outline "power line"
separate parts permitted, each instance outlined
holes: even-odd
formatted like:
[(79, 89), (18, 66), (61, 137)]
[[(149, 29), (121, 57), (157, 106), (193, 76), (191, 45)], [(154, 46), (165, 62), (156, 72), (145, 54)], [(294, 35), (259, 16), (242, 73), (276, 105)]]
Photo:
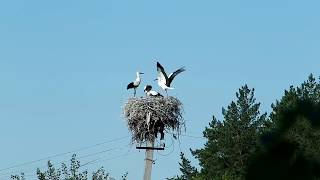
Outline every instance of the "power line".
[[(124, 149), (124, 147), (127, 147), (131, 145), (124, 145), (126, 146), (121, 146), (114, 148), (112, 148), (101, 151), (89, 154), (78, 157), (77, 156), (77, 160), (85, 158), (94, 156), (100, 154), (101, 154), (112, 151), (118, 149)], [(99, 158), (94, 160), (89, 161), (89, 163), (88, 162), (83, 165), (82, 165), (79, 167), (86, 166), (87, 164), (93, 164), (91, 163), (99, 160), (105, 158), (104, 156), (103, 158)], [(5, 176), (10, 176), (15, 173), (13, 172), (10, 173), (0, 174), (0, 176), (4, 177)], [(32, 174), (27, 175), (25, 174), (25, 178), (26, 177), (34, 176), (36, 174), (30, 175)], [(58, 162), (59, 163), (64, 163), (68, 161), (69, 160), (66, 160)], [(44, 168), (48, 166), (43, 166), (40, 168)], [(28, 172), (32, 171), (30, 170), (31, 171), (26, 171)], [(35, 169), (31, 170), (34, 171), (34, 170)], [(23, 172), (25, 173), (26, 173), (27, 172)], [(118, 157), (117, 155), (116, 157)]]
[(193, 138), (200, 139), (207, 139), (205, 137), (197, 136), (190, 135), (184, 134), (180, 134), (181, 136)]
[[(92, 145), (79, 148), (75, 150), (65, 152), (49, 156), (39, 159), (11, 166), (6, 168), (0, 169), (0, 172), (15, 168), (24, 166), (36, 163), (37, 162), (38, 162), (62, 156), (73, 153), (82, 151), (96, 147), (109, 143), (119, 141), (129, 137), (130, 136), (126, 136), (118, 138), (117, 138), (106, 141)], [(79, 157), (78, 159), (84, 158), (86, 157), (90, 157), (95, 155), (100, 154), (117, 149), (119, 149), (119, 147), (115, 148), (113, 148), (98, 152), (94, 153)], [(180, 136), (198, 139), (206, 139), (205, 137), (197, 136), (186, 134), (179, 134)], [(100, 158), (89, 161), (80, 167), (92, 164), (94, 164), (104, 158)], [(110, 160), (121, 157), (126, 156), (127, 152), (126, 154), (122, 155), (107, 159), (104, 161)], [(0, 176), (6, 175), (10, 175), (13, 173), (2, 173), (4, 174), (0, 174)], [(171, 134), (175, 135), (174, 133), (169, 133), (167, 134)], [(60, 163), (65, 162), (67, 161), (63, 161)], [(168, 156), (166, 155), (161, 155), (164, 156)], [(171, 154), (172, 152), (168, 153)]]
[(123, 146), (114, 148), (112, 148), (105, 150), (94, 153), (93, 153), (86, 155), (78, 157), (78, 159), (86, 158), (89, 157), (94, 156), (100, 154), (101, 154), (112, 151), (113, 150), (119, 149), (123, 149), (123, 147), (128, 147), (128, 145)]
[(116, 159), (123, 157), (129, 156), (129, 155), (137, 153), (138, 152), (127, 152), (127, 153), (117, 156), (105, 159), (104, 158), (100, 158), (92, 161), (90, 161), (81, 166), (81, 167), (89, 165), (99, 163), (97, 162), (102, 162), (111, 160)]
[[(101, 162), (109, 161), (112, 160), (124, 157), (137, 153), (138, 152), (131, 152), (131, 154), (129, 150), (128, 152), (124, 153), (124, 154), (112, 157), (105, 159), (105, 157), (101, 158), (98, 158), (87, 162), (79, 166), (82, 167), (83, 167), (94, 164)], [(36, 176), (36, 174), (25, 174), (25, 177), (29, 177)]]
[(88, 146), (87, 146), (74, 150), (61, 153), (49, 156), (39, 159), (22, 163), (20, 164), (14, 165), (6, 168), (0, 169), (0, 172), (15, 168), (20, 167), (42, 161), (50, 159), (57, 157), (62, 156), (76, 152), (78, 152), (89, 149), (109, 143), (114, 142), (121, 140), (122, 140), (129, 137), (130, 136), (125, 136), (123, 137), (117, 138), (103, 142)]
[[(192, 135), (186, 134), (178, 134), (180, 136), (193, 138), (198, 139), (207, 139), (205, 137)], [(176, 135), (178, 135), (174, 133), (168, 132), (168, 134)]]
[[(131, 152), (132, 148), (133, 147), (129, 148), (129, 150), (124, 154), (110, 158), (103, 160), (102, 159), (104, 158), (101, 158), (100, 162), (103, 162), (111, 160), (116, 159), (123, 157), (125, 157), (129, 155), (137, 153), (138, 152)], [(99, 162), (90, 162), (88, 163), (87, 161), (86, 165), (88, 165), (97, 163)]]
[(170, 155), (174, 152), (175, 148), (174, 143), (172, 137), (171, 138), (172, 142), (171, 145), (166, 148), (168, 148), (172, 147), (170, 152), (166, 154), (163, 154), (158, 151), (156, 152), (160, 155), (166, 157)]

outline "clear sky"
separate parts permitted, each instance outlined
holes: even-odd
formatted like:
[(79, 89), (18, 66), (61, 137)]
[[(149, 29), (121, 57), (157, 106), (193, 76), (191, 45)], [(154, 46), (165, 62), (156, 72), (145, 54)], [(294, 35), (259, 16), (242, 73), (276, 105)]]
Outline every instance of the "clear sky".
[[(262, 103), (262, 112), (270, 111), (270, 105), (282, 96), (284, 90), (291, 85), (297, 85), (305, 80), (310, 73), (314, 73), (318, 78), (320, 67), (320, 20), (319, 1), (274, 0), (258, 1), (253, 0), (195, 1), (188, 0), (178, 1), (167, 0), (155, 1), (57, 0), (0, 1), (0, 165), (0, 169), (93, 145), (129, 135), (121, 108), (128, 97), (132, 96), (132, 91), (126, 91), (126, 85), (134, 79), (136, 70), (144, 72), (142, 85), (150, 84), (159, 90), (156, 84), (152, 81), (156, 76), (156, 61), (161, 62), (168, 72), (186, 65), (187, 71), (177, 77), (173, 84), (175, 90), (170, 91), (170, 95), (177, 96), (184, 104), (187, 135), (201, 136), (204, 129), (214, 115), (221, 119), (221, 108), (227, 106), (235, 97), (237, 89), (247, 83), (251, 88), (255, 88), (257, 100)], [(95, 162), (81, 168), (89, 171), (103, 165), (114, 177), (119, 178), (123, 172), (129, 171), (129, 179), (142, 179), (144, 164), (144, 151), (139, 152), (129, 145), (130, 136), (121, 140), (86, 149), (77, 153), (82, 163)], [(166, 142), (168, 147), (166, 151), (154, 154), (156, 160), (153, 170), (153, 179), (162, 179), (178, 174), (179, 151), (183, 151), (190, 157), (189, 148), (201, 148), (204, 141), (198, 138), (182, 137), (171, 146), (171, 138), (167, 135)], [(47, 161), (41, 161), (15, 168), (0, 171), (0, 179), (8, 179), (7, 173), (25, 171), (29, 179), (34, 179), (34, 167), (44, 167)], [(51, 158), (58, 166), (61, 161), (70, 159), (71, 154)], [(138, 91), (139, 96), (143, 95), (141, 87)], [(101, 158), (103, 161), (92, 161)]]

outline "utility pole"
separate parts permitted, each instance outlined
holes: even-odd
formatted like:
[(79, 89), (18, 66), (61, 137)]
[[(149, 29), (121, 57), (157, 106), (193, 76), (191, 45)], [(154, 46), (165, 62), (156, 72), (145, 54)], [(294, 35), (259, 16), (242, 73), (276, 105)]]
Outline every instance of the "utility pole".
[[(152, 149), (154, 146), (154, 139), (147, 141), (146, 146), (147, 148), (145, 154), (145, 165), (144, 176), (144, 180), (151, 180), (152, 168), (153, 162), (153, 149)], [(146, 117), (146, 122), (148, 126), (151, 120), (151, 113), (149, 112)], [(148, 149), (149, 148), (151, 149)]]
[[(146, 147), (136, 147), (136, 149), (143, 150), (145, 149), (146, 150), (145, 155), (145, 167), (143, 180), (151, 180), (152, 170), (152, 166), (154, 163), (153, 156), (154, 150), (164, 150), (164, 147), (154, 147), (154, 141), (155, 141), (154, 137), (153, 137), (146, 141)], [(149, 125), (151, 118), (151, 113), (147, 113), (146, 122), (147, 125)]]
[[(185, 124), (182, 115), (182, 104), (179, 99), (171, 96), (166, 98), (141, 97), (133, 98), (129, 98), (123, 109), (123, 113), (124, 117), (127, 121), (127, 124), (132, 135), (132, 142), (136, 144), (136, 149), (142, 152), (145, 150), (145, 154), (144, 161), (145, 165), (144, 169), (143, 180), (152, 180), (152, 167), (155, 163), (154, 158), (154, 150), (158, 151), (165, 150), (165, 145), (162, 141), (165, 135), (164, 131), (169, 131), (180, 132), (182, 127), (181, 124)], [(159, 132), (160, 134), (160, 145), (157, 141)], [(179, 69), (178, 71), (182, 71), (185, 69)]]
[(154, 145), (154, 142), (152, 142), (148, 141), (147, 143), (147, 147), (151, 147), (150, 149), (146, 149), (145, 158), (145, 165), (144, 176), (143, 180), (151, 180), (152, 168), (153, 162), (154, 164), (153, 156), (153, 152), (154, 150), (152, 149)]

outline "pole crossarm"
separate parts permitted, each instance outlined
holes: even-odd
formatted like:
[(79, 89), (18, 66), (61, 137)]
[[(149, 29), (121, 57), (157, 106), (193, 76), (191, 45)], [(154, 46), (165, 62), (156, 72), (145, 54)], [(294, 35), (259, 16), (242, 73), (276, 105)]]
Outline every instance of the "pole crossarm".
[(136, 149), (142, 150), (146, 149), (144, 150), (164, 150), (164, 148), (162, 147), (136, 147)]

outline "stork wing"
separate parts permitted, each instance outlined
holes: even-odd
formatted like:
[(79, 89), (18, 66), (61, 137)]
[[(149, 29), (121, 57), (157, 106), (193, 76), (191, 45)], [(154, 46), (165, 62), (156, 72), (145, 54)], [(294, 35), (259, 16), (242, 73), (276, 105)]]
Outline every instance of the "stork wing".
[(157, 63), (157, 67), (158, 77), (158, 81), (162, 83), (163, 84), (167, 84), (167, 79), (168, 79), (167, 75), (164, 70), (164, 69), (158, 61)]
[(132, 82), (127, 85), (127, 89), (130, 89), (135, 87), (133, 82)]
[(185, 71), (185, 67), (183, 67), (179, 69), (170, 74), (168, 80), (168, 86), (170, 87), (171, 82), (172, 82), (175, 77), (176, 76), (180, 73)]

